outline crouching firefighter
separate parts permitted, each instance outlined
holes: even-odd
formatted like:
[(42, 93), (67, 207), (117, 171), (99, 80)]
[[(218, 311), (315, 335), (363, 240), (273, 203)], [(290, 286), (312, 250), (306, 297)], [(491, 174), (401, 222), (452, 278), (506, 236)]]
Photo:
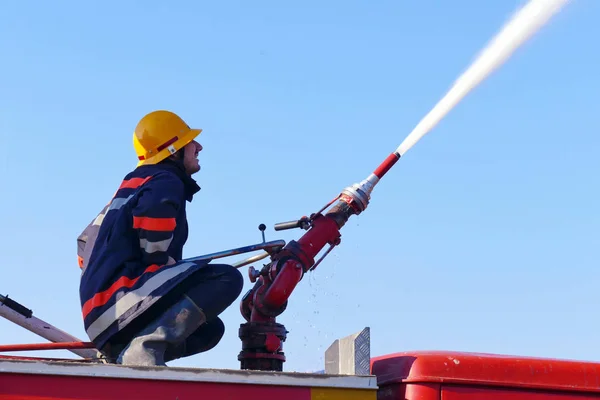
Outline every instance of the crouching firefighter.
[(222, 338), (225, 329), (219, 315), (234, 302), (242, 291), (243, 279), (239, 271), (230, 265), (182, 261), (183, 248), (188, 236), (188, 223), (186, 217), (186, 205), (201, 188), (191, 176), (201, 169), (197, 157), (203, 147), (195, 140), (202, 129), (191, 129), (179, 116), (167, 111), (155, 111), (143, 117), (135, 128), (133, 143), (139, 159), (137, 167), (124, 178), (111, 200), (78, 238), (78, 259), (81, 270), (80, 295), (84, 325), (87, 335), (109, 362), (128, 365), (163, 366), (169, 361), (207, 351), (216, 346)]

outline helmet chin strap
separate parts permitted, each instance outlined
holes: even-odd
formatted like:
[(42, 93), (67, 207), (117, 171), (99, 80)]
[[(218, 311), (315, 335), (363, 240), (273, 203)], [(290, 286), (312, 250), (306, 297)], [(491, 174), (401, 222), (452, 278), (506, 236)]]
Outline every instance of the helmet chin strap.
[(188, 175), (189, 175), (186, 170), (184, 163), (184, 158), (185, 154), (184, 152), (184, 148), (182, 148), (179, 150), (170, 157), (169, 158), (174, 162)]

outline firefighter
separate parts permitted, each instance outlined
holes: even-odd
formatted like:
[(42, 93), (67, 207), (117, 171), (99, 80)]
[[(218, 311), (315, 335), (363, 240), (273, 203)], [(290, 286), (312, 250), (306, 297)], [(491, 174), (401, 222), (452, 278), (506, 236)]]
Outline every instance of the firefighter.
[(203, 148), (195, 139), (203, 130), (192, 129), (177, 115), (168, 111), (154, 111), (143, 117), (135, 128), (133, 140), (138, 159), (137, 167), (125, 176), (111, 200), (78, 237), (78, 259), (81, 270), (80, 295), (84, 325), (87, 334), (98, 350), (111, 362), (128, 365), (163, 366), (169, 361), (210, 350), (219, 343), (224, 333), (224, 325), (219, 316), (241, 294), (243, 279), (239, 271), (230, 265), (182, 261), (183, 248), (188, 236), (186, 205), (201, 188), (191, 176), (201, 170), (197, 155)]

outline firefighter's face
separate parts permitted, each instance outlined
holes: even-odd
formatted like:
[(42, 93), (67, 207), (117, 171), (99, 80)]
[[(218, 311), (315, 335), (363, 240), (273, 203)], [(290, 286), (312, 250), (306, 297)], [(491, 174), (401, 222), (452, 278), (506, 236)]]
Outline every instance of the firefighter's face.
[(198, 158), (198, 153), (202, 150), (202, 146), (196, 141), (193, 141), (184, 147), (184, 154), (183, 163), (187, 173), (191, 175), (196, 173), (201, 169)]

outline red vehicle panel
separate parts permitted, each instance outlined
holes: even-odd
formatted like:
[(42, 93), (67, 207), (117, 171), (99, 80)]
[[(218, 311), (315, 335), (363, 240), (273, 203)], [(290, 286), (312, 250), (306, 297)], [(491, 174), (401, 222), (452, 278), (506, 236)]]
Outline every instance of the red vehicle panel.
[(600, 394), (596, 393), (585, 393), (563, 392), (529, 391), (525, 390), (485, 388), (465, 387), (455, 387), (448, 385), (444, 385), (441, 394), (441, 400), (517, 400), (579, 400), (596, 399), (600, 398)]
[(92, 364), (73, 362), (6, 360), (0, 359), (0, 400), (48, 400), (52, 399), (69, 400), (94, 400), (117, 399), (139, 400), (156, 399), (176, 399), (180, 400), (204, 398), (220, 400), (232, 399), (255, 400), (277, 399), (290, 400), (375, 400), (377, 396), (376, 378), (372, 376), (338, 375), (266, 371), (252, 371), (165, 367), (139, 367), (110, 364)]
[(466, 400), (485, 399), (489, 400), (514, 399), (538, 400), (542, 398), (559, 400), (572, 399), (600, 398), (600, 363), (524, 357), (518, 357), (473, 353), (445, 352), (413, 352), (397, 353), (372, 359), (371, 365), (372, 373), (377, 376), (377, 382), (380, 388), (378, 399), (407, 399)]
[(14, 374), (10, 376), (0, 375), (0, 400), (37, 400), (58, 399), (97, 400), (120, 399), (142, 400), (153, 399), (172, 399), (176, 398), (180, 400), (203, 398), (212, 399), (229, 399), (264, 400), (269, 397), (277, 399), (296, 400), (311, 400), (311, 388), (257, 385), (239, 385), (222, 383), (165, 381), (120, 379), (108, 378), (100, 379), (92, 377), (48, 376), (38, 376)]

